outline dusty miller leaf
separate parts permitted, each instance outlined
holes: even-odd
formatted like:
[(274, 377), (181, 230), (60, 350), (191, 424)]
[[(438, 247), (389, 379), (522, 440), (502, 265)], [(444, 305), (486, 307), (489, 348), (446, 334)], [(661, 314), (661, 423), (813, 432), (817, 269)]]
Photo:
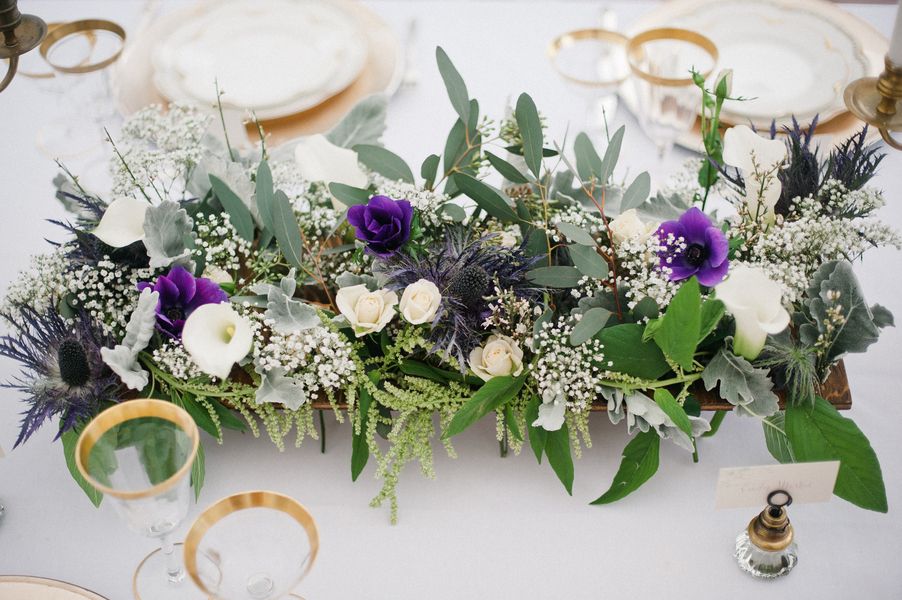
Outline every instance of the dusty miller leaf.
[(775, 414), (779, 409), (778, 398), (772, 390), (773, 384), (769, 378), (767, 369), (755, 368), (744, 358), (736, 355), (722, 348), (705, 369), (702, 376), (706, 389), (710, 391), (719, 385), (719, 396), (737, 407), (738, 414), (748, 414), (760, 417), (765, 417)]
[(113, 348), (101, 348), (101, 355), (104, 362), (130, 389), (139, 390), (147, 386), (149, 379), (149, 373), (140, 366), (137, 360), (137, 356), (148, 344), (152, 337), (156, 322), (156, 310), (159, 294), (147, 288), (140, 293), (138, 303), (129, 320), (126, 330), (126, 334), (121, 343)]
[(190, 262), (191, 250), (187, 248), (186, 240), (190, 240), (192, 236), (193, 222), (184, 209), (177, 202), (165, 201), (156, 206), (150, 206), (145, 213), (144, 228), (145, 235), (144, 244), (150, 260), (149, 267), (154, 268), (161, 268), (166, 267), (174, 263), (184, 265)]
[(273, 321), (272, 329), (278, 333), (286, 334), (306, 330), (320, 325), (320, 319), (314, 307), (292, 297), (296, 287), (295, 272), (293, 268), (287, 276), (282, 278), (279, 286), (269, 286), (267, 292), (267, 309), (264, 314), (265, 318)]
[(257, 404), (269, 403), (280, 404), (291, 410), (296, 410), (307, 401), (303, 384), (300, 380), (286, 376), (282, 369), (273, 369), (263, 375), (260, 386), (256, 392), (255, 399)]
[(386, 128), (387, 96), (380, 94), (374, 94), (363, 99), (332, 129), (326, 134), (326, 138), (332, 143), (340, 147), (349, 148), (359, 144), (379, 145), (381, 137)]

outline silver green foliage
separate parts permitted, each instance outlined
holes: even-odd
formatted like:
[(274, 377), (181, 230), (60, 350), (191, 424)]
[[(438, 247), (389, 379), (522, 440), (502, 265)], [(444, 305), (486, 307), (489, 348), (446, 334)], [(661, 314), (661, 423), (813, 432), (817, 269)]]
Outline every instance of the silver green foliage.
[(293, 298), (296, 288), (295, 269), (291, 269), (289, 273), (281, 279), (279, 286), (268, 284), (258, 284), (252, 288), (255, 293), (266, 295), (267, 299), (267, 308), (264, 314), (265, 319), (272, 321), (271, 327), (276, 333), (287, 334), (306, 330), (320, 325), (321, 321), (314, 307), (302, 301)]
[(176, 264), (186, 266), (189, 270), (193, 270), (193, 261), (190, 260), (191, 250), (188, 246), (193, 237), (193, 220), (188, 216), (187, 211), (176, 202), (168, 200), (154, 206), (150, 206), (145, 213), (144, 228), (145, 235), (144, 244), (150, 261), (149, 266), (153, 268), (161, 268)]
[(121, 343), (113, 348), (101, 348), (101, 354), (103, 360), (125, 385), (134, 390), (140, 390), (147, 386), (149, 379), (149, 374), (137, 361), (138, 354), (145, 349), (152, 338), (156, 322), (156, 308), (159, 297), (159, 293), (146, 288), (140, 294), (137, 305), (130, 318), (126, 330), (126, 334)]
[(261, 383), (256, 392), (255, 399), (257, 404), (271, 403), (284, 405), (288, 409), (294, 411), (300, 408), (307, 400), (303, 382), (294, 378), (286, 376), (283, 369), (272, 369), (262, 375)]
[(682, 431), (655, 401), (640, 391), (634, 390), (627, 391), (617, 388), (602, 386), (601, 394), (607, 401), (607, 411), (609, 418), (613, 424), (619, 424), (625, 416), (627, 420), (628, 433), (632, 435), (637, 431), (646, 432), (653, 429), (662, 439), (668, 439), (680, 447), (690, 452), (694, 451), (693, 439), (711, 429), (708, 420), (690, 416), (688, 417), (692, 431), (692, 439), (686, 432)]
[(333, 144), (346, 148), (350, 148), (359, 144), (380, 145), (381, 137), (386, 128), (387, 96), (380, 94), (376, 94), (363, 99), (331, 130), (326, 134), (326, 138)]
[(719, 385), (719, 395), (737, 407), (737, 414), (764, 417), (771, 416), (779, 410), (779, 400), (776, 394), (772, 391), (773, 383), (768, 376), (768, 369), (756, 368), (744, 358), (736, 355), (722, 347), (702, 373), (702, 379), (707, 390), (712, 390)]

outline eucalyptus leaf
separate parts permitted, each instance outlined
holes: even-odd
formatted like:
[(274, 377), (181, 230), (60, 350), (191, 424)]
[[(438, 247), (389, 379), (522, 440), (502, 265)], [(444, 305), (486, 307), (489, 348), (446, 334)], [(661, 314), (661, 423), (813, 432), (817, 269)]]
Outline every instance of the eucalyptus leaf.
[(570, 336), (569, 341), (572, 346), (577, 346), (594, 337), (606, 324), (611, 316), (611, 312), (604, 308), (598, 307), (590, 309), (584, 313), (580, 319), (574, 326)]
[(193, 239), (193, 221), (188, 215), (187, 211), (174, 201), (167, 200), (157, 205), (147, 207), (143, 227), (145, 234), (144, 244), (150, 261), (149, 266), (156, 269), (167, 267), (172, 264), (190, 264), (191, 251), (185, 241)]
[(411, 184), (415, 183), (414, 177), (410, 168), (402, 158), (384, 147), (366, 144), (359, 144), (352, 147), (358, 156), (360, 162), (372, 170), (393, 181), (400, 180)]
[(557, 229), (571, 241), (581, 245), (595, 247), (596, 243), (590, 232), (582, 228), (567, 222), (562, 222), (557, 223)]
[(274, 223), (272, 213), (272, 206), (274, 199), (274, 188), (271, 170), (266, 160), (260, 162), (257, 170), (255, 180), (255, 193), (258, 209), (263, 227), (270, 232), (274, 230)]
[(598, 279), (606, 279), (609, 274), (609, 267), (607, 262), (598, 253), (595, 248), (583, 245), (574, 244), (568, 246), (568, 252), (575, 267), (584, 275)]
[(452, 202), (448, 202), (442, 206), (440, 210), (450, 218), (453, 222), (460, 223), (466, 220), (467, 216), (466, 211), (459, 205)]
[(370, 453), (367, 438), (367, 429), (369, 426), (369, 413), (372, 402), (372, 397), (366, 386), (361, 386), (358, 395), (358, 412), (360, 420), (360, 430), (353, 432), (352, 446), (351, 469), (352, 481), (356, 481), (364, 469), (368, 461)]
[(244, 201), (223, 181), (214, 175), (209, 175), (214, 194), (223, 206), (229, 216), (231, 224), (233, 225), (240, 236), (246, 240), (253, 241), (254, 237), (254, 222), (250, 211)]
[(651, 187), (651, 179), (648, 172), (641, 172), (627, 188), (624, 192), (621, 200), (620, 209), (621, 214), (627, 210), (640, 207), (648, 199)]
[(719, 396), (737, 407), (737, 414), (760, 417), (767, 417), (776, 413), (779, 409), (779, 399), (772, 389), (774, 384), (768, 376), (768, 370), (764, 368), (756, 368), (744, 358), (735, 354), (722, 347), (701, 374), (706, 389), (710, 391), (719, 386), (718, 391)]
[(604, 182), (599, 178), (602, 171), (602, 161), (589, 137), (586, 133), (582, 132), (576, 136), (574, 143), (574, 152), (576, 160), (576, 167), (577, 173), (582, 181), (587, 181), (596, 180), (599, 184)]
[(577, 268), (566, 266), (551, 266), (549, 267), (538, 267), (531, 270), (526, 273), (526, 279), (532, 283), (540, 286), (554, 288), (571, 288), (576, 286), (583, 275)]
[(514, 183), (523, 184), (529, 183), (529, 179), (519, 171), (519, 169), (504, 159), (495, 155), (490, 152), (484, 152), (492, 166), (507, 180)]
[(370, 191), (366, 189), (359, 188), (345, 184), (336, 182), (328, 183), (329, 190), (333, 197), (345, 205), (348, 206), (367, 204), (372, 195)]
[(383, 94), (375, 94), (366, 97), (355, 105), (349, 113), (334, 127), (325, 136), (330, 142), (340, 147), (349, 148), (359, 144), (365, 144), (378, 145), (386, 127), (386, 121), (388, 98)]
[(478, 206), (491, 216), (505, 223), (512, 223), (518, 221), (518, 216), (509, 202), (501, 193), (490, 186), (467, 174), (458, 173), (453, 176), (459, 190), (476, 202)]
[(469, 95), (464, 80), (453, 64), (445, 51), (440, 46), (436, 48), (436, 59), (440, 74), (444, 82), (449, 98), (454, 109), (465, 124), (469, 120), (470, 110)]
[(543, 154), (543, 135), (541, 122), (534, 102), (528, 94), (522, 93), (516, 102), (515, 116), (523, 142), (523, 156), (527, 165), (532, 173), (538, 178), (541, 174), (541, 169)]
[(296, 268), (302, 269), (303, 243), (298, 222), (290, 201), (285, 193), (280, 190), (274, 194), (272, 209), (272, 214), (274, 227), (273, 231), (281, 252), (288, 262)]
[(440, 156), (435, 154), (431, 154), (423, 161), (420, 172), (421, 176), (424, 179), (426, 188), (431, 188), (434, 184), (437, 178), (440, 161)]
[(606, 149), (601, 165), (601, 170), (598, 177), (600, 184), (606, 184), (610, 180), (619, 158), (623, 139), (625, 131), (625, 127), (621, 126), (612, 137)]

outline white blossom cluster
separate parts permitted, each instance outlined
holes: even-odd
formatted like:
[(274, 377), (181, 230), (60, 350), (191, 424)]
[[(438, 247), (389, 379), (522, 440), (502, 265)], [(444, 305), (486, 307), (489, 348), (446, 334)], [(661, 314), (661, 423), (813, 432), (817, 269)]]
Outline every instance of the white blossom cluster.
[(378, 195), (385, 195), (397, 200), (407, 200), (419, 216), (421, 223), (425, 226), (436, 226), (451, 219), (440, 209), (451, 199), (448, 195), (438, 191), (432, 191), (419, 188), (415, 185), (400, 180), (393, 181), (375, 173), (372, 177)]
[[(562, 209), (551, 217), (551, 225), (557, 226), (559, 223), (564, 222), (580, 227), (588, 231), (595, 237), (607, 232), (604, 223), (600, 215), (574, 204), (566, 207)], [(559, 233), (555, 232), (551, 232), (551, 237), (555, 243), (563, 241)]]
[(98, 323), (104, 331), (120, 339), (136, 305), (138, 296), (137, 283), (154, 280), (155, 270), (151, 268), (132, 269), (112, 261), (107, 255), (94, 266), (82, 265), (69, 272), (69, 290), (73, 295), (70, 301), (74, 307), (83, 309)]
[(667, 306), (679, 288), (679, 282), (670, 281), (670, 268), (660, 264), (658, 253), (677, 247), (682, 243), (682, 239), (660, 241), (657, 235), (651, 235), (644, 239), (634, 238), (622, 241), (617, 247), (619, 270), (618, 285), (625, 285), (629, 308), (634, 308), (639, 301), (646, 297), (652, 298), (661, 309)]
[(151, 105), (135, 113), (123, 126), (120, 140), (113, 140), (122, 158), (115, 156), (112, 163), (113, 195), (132, 195), (141, 189), (151, 198), (162, 200), (184, 192), (184, 186), (190, 176), (191, 171), (209, 150), (202, 142), (210, 118), (195, 108), (174, 104), (165, 113), (159, 105)]
[(568, 409), (578, 412), (584, 410), (602, 391), (601, 379), (605, 371), (597, 365), (604, 364), (604, 344), (593, 338), (576, 347), (570, 346), (569, 337), (574, 327), (562, 320), (557, 322), (545, 322), (533, 340), (533, 347), (539, 358), (532, 372), (541, 396), (545, 398), (561, 398), (566, 400)]
[[(782, 287), (785, 301), (792, 303), (798, 302), (804, 295), (812, 275), (826, 261), (843, 259), (852, 260), (860, 258), (867, 249), (883, 246), (902, 248), (902, 239), (897, 232), (870, 214), (884, 202), (879, 192), (867, 188), (850, 193), (837, 182), (828, 182), (823, 186), (821, 199), (808, 198), (798, 199), (793, 203), (793, 211), (788, 219), (778, 221), (772, 226), (750, 237), (744, 224), (734, 223), (729, 236), (750, 239), (737, 250), (737, 262), (744, 262), (761, 268)], [(866, 215), (861, 217), (847, 218), (848, 214)]]
[(202, 377), (206, 377), (178, 340), (168, 339), (158, 348), (154, 350), (152, 355), (154, 363), (158, 365), (170, 375), (181, 381), (188, 381)]
[(264, 373), (273, 369), (283, 369), (287, 375), (303, 383), (304, 392), (309, 397), (314, 397), (322, 392), (340, 389), (355, 371), (355, 364), (352, 358), (353, 348), (342, 335), (324, 327), (315, 327), (307, 330), (285, 334), (273, 332), (268, 341), (254, 348), (255, 363)]
[(294, 159), (287, 160), (273, 160), (268, 163), (272, 174), (274, 189), (282, 190), (294, 203), (303, 198), (303, 207), (305, 211), (309, 205), (307, 198), (311, 189), (311, 184), (303, 178), (297, 163)]
[(522, 341), (530, 334), (535, 320), (542, 312), (542, 308), (539, 304), (534, 305), (528, 300), (524, 298), (518, 298), (512, 290), (503, 290), (496, 283), (493, 293), (488, 296), (490, 313), (481, 325), (487, 330), (494, 330), (510, 337), (518, 341)]
[(29, 267), (19, 273), (9, 286), (0, 306), (0, 314), (14, 316), (17, 307), (27, 305), (40, 314), (55, 306), (71, 290), (67, 273), (71, 267), (66, 257), (67, 248), (62, 246), (49, 253), (32, 256)]
[(201, 255), (206, 265), (214, 265), (228, 272), (233, 273), (239, 270), (251, 252), (251, 243), (239, 235), (225, 212), (221, 214), (198, 215), (195, 219), (195, 231), (197, 235), (196, 252)]

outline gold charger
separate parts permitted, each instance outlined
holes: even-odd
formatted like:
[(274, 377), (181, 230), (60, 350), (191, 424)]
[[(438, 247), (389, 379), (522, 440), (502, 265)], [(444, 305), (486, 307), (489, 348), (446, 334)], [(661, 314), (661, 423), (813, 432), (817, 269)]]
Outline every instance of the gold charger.
[(88, 590), (72, 584), (56, 580), (38, 577), (26, 576), (0, 576), (0, 597), (4, 600), (107, 600), (107, 598)]
[[(362, 31), (366, 32), (368, 44), (367, 59), (360, 75), (345, 89), (311, 109), (278, 119), (261, 121), (272, 145), (277, 145), (298, 136), (324, 132), (336, 124), (354, 105), (367, 96), (378, 93), (393, 93), (398, 87), (403, 67), (402, 48), (392, 29), (373, 11), (352, 0), (330, 0), (340, 4), (357, 19)], [(163, 15), (133, 34), (112, 72), (112, 84), (118, 107), (124, 115), (129, 115), (150, 104), (165, 104), (169, 101), (153, 86), (153, 69), (151, 58), (154, 42), (173, 26), (173, 19), (179, 17), (177, 12)], [(257, 140), (256, 127), (251, 122), (245, 126), (249, 140)]]

